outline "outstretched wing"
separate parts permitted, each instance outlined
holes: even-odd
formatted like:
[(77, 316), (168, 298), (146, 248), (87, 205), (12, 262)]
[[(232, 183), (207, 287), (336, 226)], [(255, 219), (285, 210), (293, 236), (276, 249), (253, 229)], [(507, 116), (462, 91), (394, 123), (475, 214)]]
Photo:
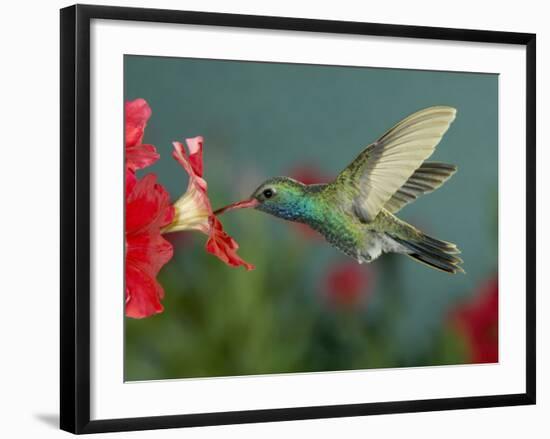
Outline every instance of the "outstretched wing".
[(395, 213), (422, 195), (434, 191), (446, 182), (456, 171), (457, 167), (454, 165), (436, 162), (424, 162), (413, 174), (406, 182), (405, 184), (398, 189), (384, 206), (385, 209), (392, 213)]
[(456, 112), (455, 108), (444, 106), (436, 106), (421, 110), (407, 117), (390, 129), (375, 142), (366, 148), (337, 178), (336, 183), (346, 188), (346, 193), (353, 193), (353, 207), (356, 214), (366, 221), (372, 221), (383, 207), (408, 180), (427, 158), (431, 155), (452, 122), (455, 118)]

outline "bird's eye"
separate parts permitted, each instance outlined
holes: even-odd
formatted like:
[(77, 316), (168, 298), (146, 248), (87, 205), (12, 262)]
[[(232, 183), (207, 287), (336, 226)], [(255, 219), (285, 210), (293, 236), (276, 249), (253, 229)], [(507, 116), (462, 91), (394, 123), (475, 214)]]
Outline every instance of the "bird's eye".
[(274, 194), (273, 190), (271, 189), (265, 189), (263, 192), (264, 197), (267, 199), (271, 198)]

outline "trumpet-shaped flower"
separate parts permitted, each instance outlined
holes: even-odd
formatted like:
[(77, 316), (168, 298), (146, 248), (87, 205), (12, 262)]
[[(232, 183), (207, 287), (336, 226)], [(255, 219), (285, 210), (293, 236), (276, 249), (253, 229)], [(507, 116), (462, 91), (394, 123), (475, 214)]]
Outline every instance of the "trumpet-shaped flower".
[(227, 264), (234, 267), (242, 266), (249, 270), (255, 268), (237, 255), (238, 243), (224, 231), (221, 223), (214, 214), (207, 193), (207, 184), (203, 177), (203, 138), (200, 136), (186, 139), (189, 155), (181, 142), (173, 142), (174, 149), (173, 156), (185, 170), (189, 176), (189, 182), (186, 192), (174, 203), (175, 215), (173, 222), (164, 229), (164, 233), (188, 230), (196, 230), (208, 235), (206, 250)]

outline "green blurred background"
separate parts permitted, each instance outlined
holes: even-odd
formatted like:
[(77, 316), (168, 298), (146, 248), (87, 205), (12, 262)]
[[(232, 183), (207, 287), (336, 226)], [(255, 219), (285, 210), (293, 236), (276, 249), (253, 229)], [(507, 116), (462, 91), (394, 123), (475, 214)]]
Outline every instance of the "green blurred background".
[(247, 196), (267, 177), (287, 174), (307, 182), (333, 178), (368, 144), (402, 118), (419, 109), (436, 104), (457, 107), (458, 116), (431, 159), (456, 164), (460, 170), (446, 185), (403, 209), (398, 216), (434, 236), (457, 243), (462, 250), (466, 275), (450, 275), (430, 269), (403, 256), (385, 255), (372, 264), (359, 266), (316, 236), (297, 226), (255, 211), (236, 211), (221, 217), (226, 230), (242, 246), (238, 253), (257, 268), (250, 272), (229, 267), (204, 251), (205, 236), (196, 232), (167, 235), (175, 247), (174, 257), (162, 270), (158, 277), (166, 292), (164, 313), (142, 320), (126, 319), (125, 376), (127, 380), (284, 373), (498, 361), (498, 327), (497, 296), (498, 120), (498, 75), (482, 74), (153, 57), (124, 56), (124, 99), (146, 98), (153, 111), (143, 142), (155, 145), (162, 158), (144, 172), (154, 172), (175, 201), (187, 188), (187, 175), (171, 156), (171, 141), (203, 135), (205, 175), (214, 209)]

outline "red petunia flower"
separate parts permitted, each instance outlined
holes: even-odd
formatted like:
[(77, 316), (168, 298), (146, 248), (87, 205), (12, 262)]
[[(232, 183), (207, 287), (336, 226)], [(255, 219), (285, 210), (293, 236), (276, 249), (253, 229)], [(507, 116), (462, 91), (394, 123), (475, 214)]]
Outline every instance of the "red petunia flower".
[(126, 183), (126, 311), (127, 317), (140, 318), (147, 317), (163, 311), (163, 307), (160, 301), (164, 295), (164, 291), (161, 285), (157, 282), (156, 277), (159, 271), (171, 258), (173, 254), (172, 245), (161, 236), (161, 228), (171, 223), (174, 217), (175, 210), (170, 204), (169, 195), (165, 189), (157, 183), (155, 174), (148, 174), (142, 180), (137, 180), (131, 172), (127, 172)]
[(238, 243), (224, 231), (221, 223), (213, 213), (210, 201), (207, 195), (207, 184), (203, 177), (203, 162), (202, 158), (203, 138), (199, 137), (185, 139), (189, 150), (189, 156), (181, 142), (173, 142), (174, 149), (173, 156), (181, 165), (189, 175), (189, 181), (187, 190), (174, 204), (176, 214), (173, 222), (163, 230), (164, 233), (188, 230), (197, 230), (209, 236), (206, 245), (206, 250), (220, 259), (227, 264), (234, 267), (243, 266), (248, 270), (252, 270), (254, 266), (247, 263), (237, 255)]
[(126, 163), (127, 170), (134, 172), (139, 169), (149, 166), (159, 159), (159, 155), (153, 145), (146, 144), (142, 144), (145, 127), (152, 113), (151, 109), (148, 104), (144, 99), (139, 98), (133, 101), (126, 102), (125, 107), (125, 141)]
[(332, 266), (326, 276), (325, 281), (325, 288), (330, 302), (335, 306), (352, 308), (358, 305), (367, 298), (372, 290), (374, 277), (371, 267), (366, 266), (362, 266), (354, 262), (346, 262)]
[(494, 363), (498, 362), (498, 277), (494, 277), (481, 285), (473, 298), (468, 302), (461, 306), (452, 313), (451, 320), (454, 325), (465, 338), (469, 349), (471, 363)]

